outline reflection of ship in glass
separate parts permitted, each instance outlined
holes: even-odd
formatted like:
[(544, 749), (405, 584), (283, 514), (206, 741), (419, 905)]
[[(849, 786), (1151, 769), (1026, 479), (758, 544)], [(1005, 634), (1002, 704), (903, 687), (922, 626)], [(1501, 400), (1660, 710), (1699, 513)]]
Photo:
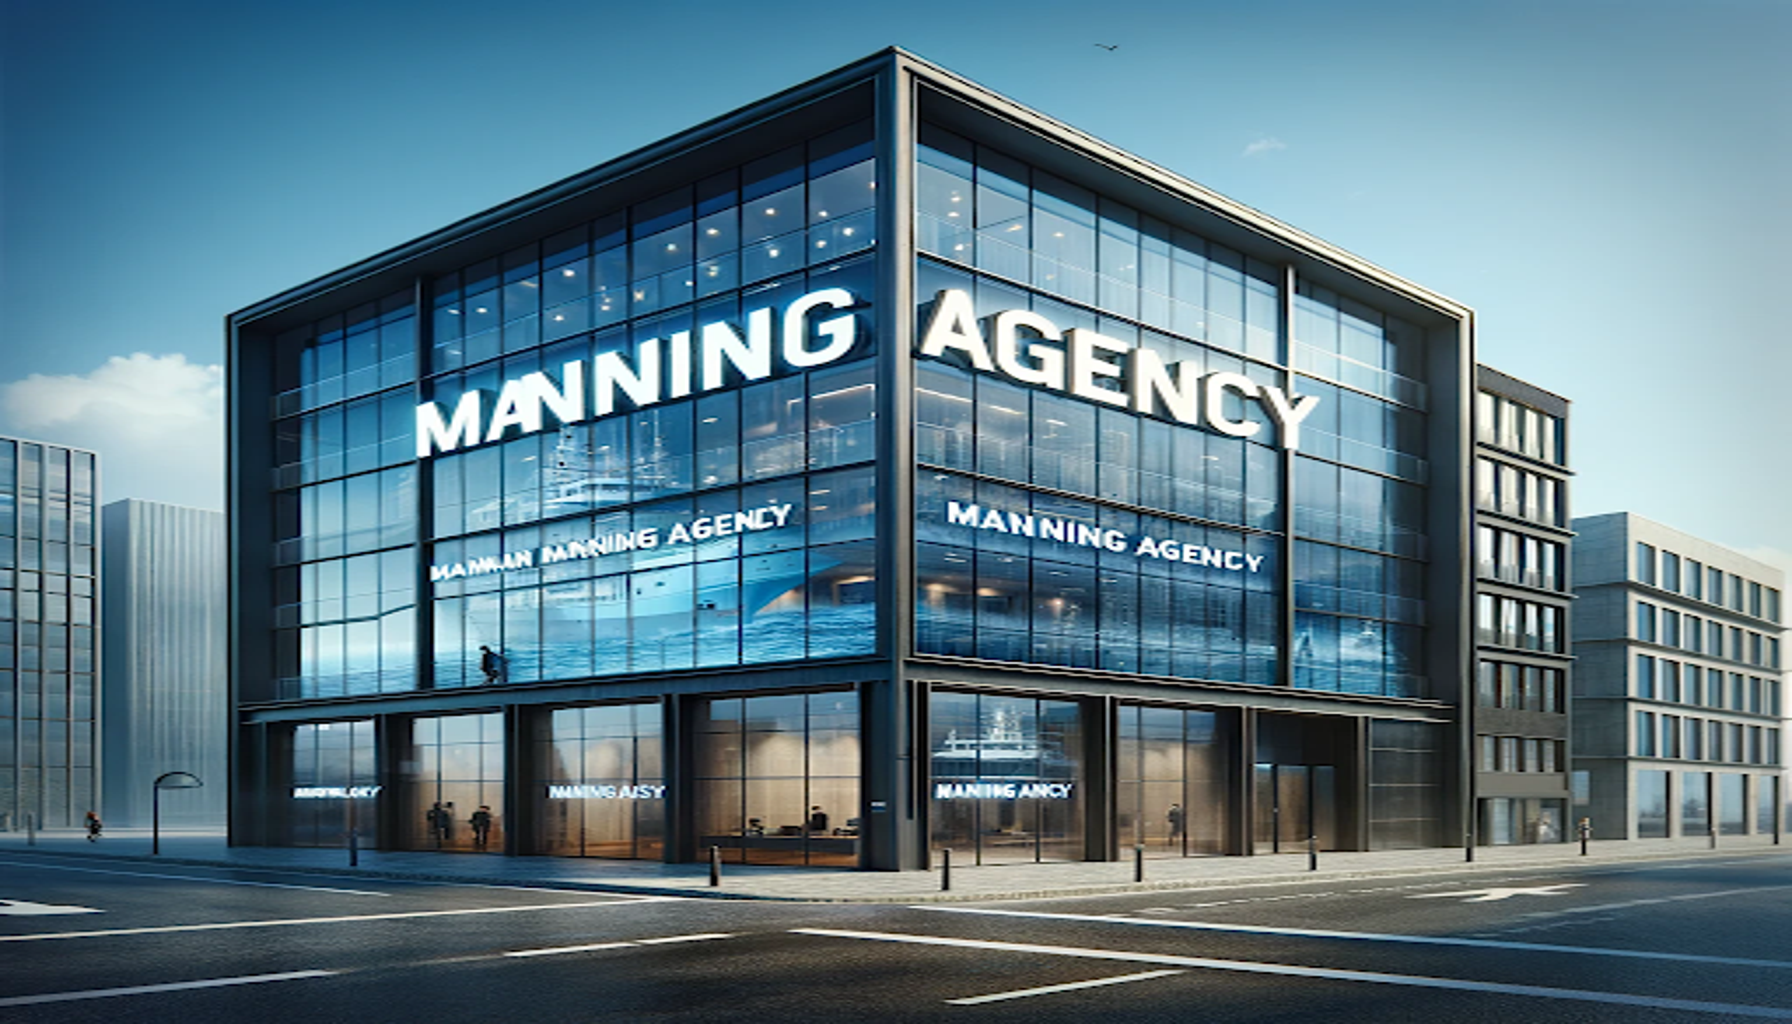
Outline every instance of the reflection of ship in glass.
[[(590, 438), (580, 438), (572, 428), (562, 427), (559, 431), (558, 440), (543, 469), (542, 514), (545, 519), (573, 512), (627, 502), (631, 495), (631, 482), (625, 469), (619, 473), (605, 476), (597, 473), (599, 454)], [(645, 486), (654, 486), (652, 481), (644, 481)]]
[[(797, 550), (760, 560), (751, 579), (723, 585), (715, 595), (695, 585), (690, 566), (636, 572), (628, 586), (605, 590), (601, 578), (591, 602), (543, 603), (539, 645), (542, 679), (561, 679), (665, 668), (787, 661), (835, 655), (870, 653), (877, 630), (870, 578), (836, 581), (836, 599), (858, 599), (856, 603), (825, 604), (807, 599), (810, 581), (833, 572), (841, 563), (814, 553)], [(513, 664), (530, 654), (514, 645), (506, 652)]]
[(981, 737), (961, 737), (955, 729), (949, 731), (943, 742), (932, 751), (932, 771), (935, 777), (1030, 777), (1055, 774), (1050, 769), (1057, 767), (1068, 767), (1070, 762), (1060, 750), (1041, 746), (1036, 735), (1029, 735), (1021, 726), (1019, 712), (1004, 708), (994, 710)]

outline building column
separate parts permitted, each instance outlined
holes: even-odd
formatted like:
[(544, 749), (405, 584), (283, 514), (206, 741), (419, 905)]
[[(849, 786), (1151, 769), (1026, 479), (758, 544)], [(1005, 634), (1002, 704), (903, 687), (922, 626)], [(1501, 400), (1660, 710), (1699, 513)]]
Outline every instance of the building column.
[(911, 813), (918, 800), (914, 763), (916, 744), (925, 742), (914, 733), (916, 686), (906, 680), (882, 678), (859, 684), (862, 764), (861, 775), (861, 867), (872, 870), (903, 870), (924, 868), (925, 843), (920, 832), (921, 816)]
[(667, 694), (660, 697), (662, 740), (662, 768), (667, 788), (662, 810), (664, 834), (662, 860), (667, 863), (685, 863), (696, 859), (694, 818), (695, 806), (695, 789), (692, 777), (693, 761), (689, 730), (689, 720), (685, 700), (676, 695)]
[(527, 855), (535, 852), (535, 796), (537, 792), (536, 780), (532, 777), (532, 745), (537, 708), (511, 704), (503, 709), (504, 754), (502, 759), (505, 774), (502, 784), (504, 806), (503, 835), (503, 854), (507, 856)]
[(1083, 734), (1084, 795), (1085, 860), (1110, 861), (1121, 856), (1120, 841), (1115, 824), (1118, 769), (1118, 716), (1116, 700), (1111, 696), (1082, 700)]
[(408, 719), (397, 715), (382, 714), (374, 716), (375, 750), (375, 768), (380, 797), (376, 802), (378, 850), (399, 850), (407, 848), (403, 837), (407, 831), (407, 770), (416, 766), (406, 758), (410, 751), (410, 728)]
[(1233, 731), (1237, 740), (1233, 758), (1232, 809), (1230, 813), (1227, 843), (1229, 853), (1236, 855), (1254, 856), (1255, 789), (1255, 773), (1258, 721), (1258, 709), (1246, 707), (1238, 709), (1237, 724)]

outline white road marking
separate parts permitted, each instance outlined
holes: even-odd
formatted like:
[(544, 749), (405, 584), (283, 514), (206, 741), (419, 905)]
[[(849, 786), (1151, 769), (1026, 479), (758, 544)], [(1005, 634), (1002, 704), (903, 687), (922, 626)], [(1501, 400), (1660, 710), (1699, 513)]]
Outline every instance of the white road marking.
[(339, 972), (319, 970), (308, 970), (273, 974), (212, 979), (196, 981), (0, 998), (0, 1007), (7, 1007), (145, 994), (325, 977), (332, 976)]
[(25, 901), (0, 899), (0, 916), (35, 916), (104, 913), (101, 909), (71, 905), (63, 905), (43, 904)]
[(1165, 969), (1085, 981), (1046, 986), (980, 996), (946, 1000), (947, 1005), (973, 1005), (1068, 991), (1151, 979), (1185, 973), (1181, 970)]
[(1556, 883), (1546, 885), (1523, 887), (1491, 887), (1482, 889), (1408, 895), (1407, 899), (1431, 899), (1465, 897), (1461, 902), (1472, 903), (1503, 901), (1519, 895), (1551, 896), (1567, 895), (1565, 890), (1584, 887), (1587, 883)]
[(653, 945), (719, 939), (733, 937), (731, 933), (701, 933), (687, 935), (635, 940), (639, 945)]
[(673, 901), (676, 897), (631, 896), (607, 901), (391, 913), (294, 919), (257, 920), (208, 923), (203, 924), (91, 930), (56, 933), (0, 935), (0, 942), (13, 942), (88, 938), (254, 928), (440, 917), (632, 905), (642, 903)]
[(733, 933), (702, 933), (694, 934), (560, 947), (552, 947), (505, 952), (504, 957), (521, 958), (566, 954), (590, 951), (721, 939), (733, 937)]
[(1143, 919), (1116, 916), (1086, 915), (954, 906), (914, 905), (909, 909), (935, 912), (1113, 924), (1297, 937), (1499, 949), (1530, 952), (1551, 952), (1613, 957), (1774, 968), (1792, 968), (1792, 961), (1786, 961), (1660, 952), (1603, 947), (1591, 947), (1451, 937), (1356, 932), (1240, 924)]
[(924, 935), (807, 928), (793, 929), (793, 933), (827, 937), (991, 950), (1228, 971), (1242, 973), (1378, 984), (1591, 1002), (1705, 1013), (1783, 1019), (1792, 1014), (1792, 1007), (1773, 1007), (1744, 1004), (1726, 1004), (1609, 992), (1499, 983), (1248, 961), (1224, 960), (1137, 952), (952, 938)]
[(503, 957), (523, 958), (564, 954), (629, 947), (634, 944), (626, 941), (619, 941), (563, 947), (542, 948), (504, 952)]
[(292, 884), (257, 882), (244, 880), (211, 878), (212, 877), (78, 867), (68, 865), (1, 861), (0, 864), (67, 871), (147, 878), (167, 879), (243, 886), (262, 887), (385, 897), (392, 894), (367, 890), (321, 887)]
[(1789, 889), (1792, 885), (1773, 885), (1727, 890), (1715, 892), (1682, 894), (1662, 897), (1642, 898), (1614, 903), (1567, 908), (1562, 910), (1529, 912), (1523, 916), (1531, 918), (1543, 918), (1592, 913), (1649, 905), (1741, 895)]

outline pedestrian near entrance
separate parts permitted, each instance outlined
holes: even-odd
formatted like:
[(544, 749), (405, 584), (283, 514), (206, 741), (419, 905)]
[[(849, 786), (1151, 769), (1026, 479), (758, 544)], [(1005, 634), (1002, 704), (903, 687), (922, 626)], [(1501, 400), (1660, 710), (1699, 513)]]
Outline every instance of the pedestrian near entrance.
[(475, 849), (482, 851), (486, 850), (490, 832), (493, 822), (493, 816), (488, 805), (480, 805), (470, 818), (470, 824), (473, 831)]
[(85, 822), (88, 842), (96, 842), (100, 836), (103, 826), (102, 822), (95, 811), (86, 811)]
[(808, 825), (809, 831), (812, 835), (826, 834), (829, 822), (828, 816), (819, 805), (812, 807)]
[(451, 829), (451, 811), (438, 801), (426, 813), (426, 821), (430, 837), (438, 848), (450, 837)]
[(481, 654), (480, 669), (484, 675), (486, 684), (495, 684), (501, 681), (504, 671), (504, 658), (488, 646), (480, 645)]
[(1180, 804), (1173, 803), (1166, 812), (1166, 816), (1168, 827), (1167, 845), (1173, 845), (1183, 836), (1184, 830), (1185, 813)]

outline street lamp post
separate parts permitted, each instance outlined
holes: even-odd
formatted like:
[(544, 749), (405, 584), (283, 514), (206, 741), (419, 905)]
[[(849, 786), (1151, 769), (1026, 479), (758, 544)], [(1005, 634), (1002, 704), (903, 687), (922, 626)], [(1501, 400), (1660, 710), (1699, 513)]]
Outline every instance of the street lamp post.
[(152, 855), (159, 855), (159, 806), (160, 792), (164, 789), (185, 789), (203, 787), (203, 782), (196, 776), (186, 771), (169, 771), (157, 777), (152, 786)]

